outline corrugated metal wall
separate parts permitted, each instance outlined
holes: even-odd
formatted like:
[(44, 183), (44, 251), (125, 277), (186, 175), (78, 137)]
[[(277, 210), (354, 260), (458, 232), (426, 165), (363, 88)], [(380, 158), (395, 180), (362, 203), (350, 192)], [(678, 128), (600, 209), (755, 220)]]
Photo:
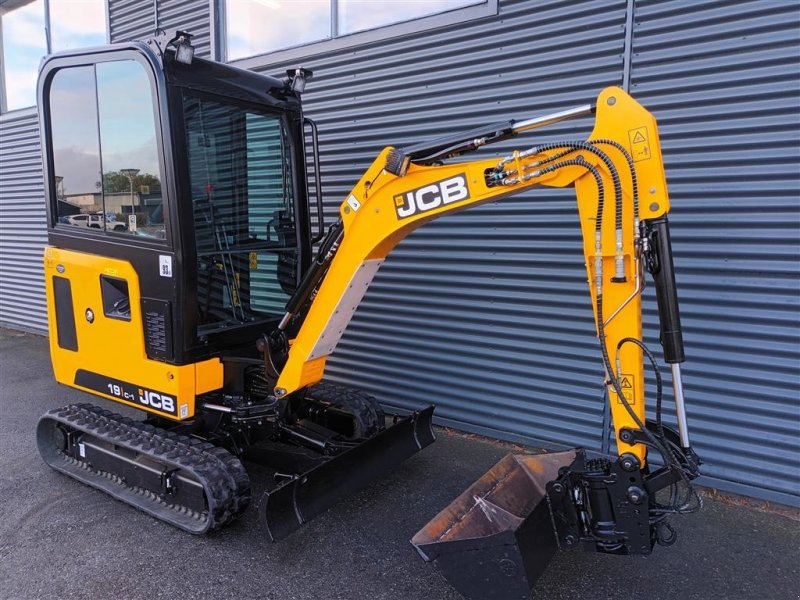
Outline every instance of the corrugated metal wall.
[(146, 38), (155, 31), (155, 13), (152, 0), (108, 0), (109, 14), (110, 37), (111, 43), (115, 42)]
[(157, 27), (164, 29), (177, 28), (184, 29), (195, 36), (192, 41), (197, 55), (206, 57), (210, 55), (211, 38), (210, 33), (209, 0), (158, 0), (156, 9), (152, 0), (109, 0), (110, 40), (116, 42), (137, 39), (146, 39), (152, 36)]
[(46, 309), (42, 260), (43, 248), (46, 242), (46, 222), (38, 123), (37, 115), (28, 110), (20, 114), (7, 116), (0, 120), (0, 324), (30, 331), (46, 331)]
[[(800, 491), (798, 428), (800, 421), (800, 293), (798, 144), (800, 130), (798, 78), (798, 15), (793, 2), (635, 2), (630, 78), (632, 92), (659, 117), (673, 205), (673, 233), (687, 347), (686, 382), (692, 438), (706, 462), (704, 481), (726, 489), (797, 504)], [(441, 422), (506, 439), (536, 443), (598, 446), (603, 405), (600, 367), (585, 280), (573, 194), (542, 190), (430, 223), (404, 241), (381, 270), (329, 365), (330, 376), (368, 388), (388, 404), (408, 408), (435, 401)], [(308, 113), (320, 126), (325, 198), (329, 216), (383, 144), (400, 144), (511, 117), (523, 118), (583, 103), (604, 86), (624, 82), (626, 0), (577, 2), (501, 0), (499, 16), (302, 58), (302, 65), (316, 70), (306, 96)], [(18, 219), (38, 218), (5, 199), (42, 197), (34, 157), (35, 119), (0, 122), (2, 129), (18, 132), (21, 148), (4, 143), (0, 160), (23, 168), (19, 178), (1, 175), (4, 249)], [(152, 0), (111, 0), (111, 40), (147, 37), (154, 27)], [(159, 26), (182, 26), (196, 33), (200, 54), (208, 52), (209, 2), (159, 2)], [(10, 261), (2, 255), (0, 286), (30, 264), (27, 254)], [(588, 133), (588, 121), (529, 137), (531, 141)], [(657, 349), (653, 304), (645, 313), (648, 341)], [(40, 282), (23, 310), (43, 311)], [(265, 64), (255, 67), (274, 75), (300, 63)], [(0, 315), (15, 314), (3, 289)]]
[(673, 207), (671, 217), (688, 361), (684, 369), (693, 439), (707, 463), (704, 472), (733, 486), (734, 490), (759, 495), (800, 495), (800, 242), (800, 89), (798, 82), (800, 58), (800, 13), (796, 2), (639, 2), (636, 3), (630, 92), (658, 116)]

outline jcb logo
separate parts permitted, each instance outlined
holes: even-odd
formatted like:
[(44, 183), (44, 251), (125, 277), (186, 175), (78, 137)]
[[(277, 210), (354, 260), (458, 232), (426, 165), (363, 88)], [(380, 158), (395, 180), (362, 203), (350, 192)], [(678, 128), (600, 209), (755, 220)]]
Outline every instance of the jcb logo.
[(153, 408), (158, 409), (171, 414), (175, 414), (175, 401), (172, 397), (154, 392), (140, 389), (139, 392), (139, 400), (142, 404), (147, 405)]
[(470, 197), (464, 173), (450, 178), (427, 185), (394, 197), (394, 203), (398, 219), (404, 219), (419, 213), (426, 212), (451, 203), (467, 199)]

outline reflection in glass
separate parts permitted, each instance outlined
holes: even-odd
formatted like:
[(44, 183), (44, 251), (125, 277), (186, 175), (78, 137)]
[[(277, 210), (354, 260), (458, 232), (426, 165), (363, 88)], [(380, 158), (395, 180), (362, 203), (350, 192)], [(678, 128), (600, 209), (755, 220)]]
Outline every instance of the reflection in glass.
[(35, 0), (3, 14), (0, 8), (0, 21), (5, 89), (6, 110), (13, 110), (36, 105), (36, 84), (39, 61), (47, 52), (45, 32), (44, 0)]
[(292, 182), (283, 126), (278, 117), (249, 111), (240, 107), (197, 97), (189, 93), (184, 96), (184, 114), (197, 254), (197, 286), (199, 334), (277, 316), (282, 313), (289, 294), (295, 289), (297, 273), (297, 256)]
[(53, 52), (70, 49), (104, 45), (106, 41), (106, 22), (104, 0), (50, 0), (49, 5), (51, 32), (51, 48)]
[(54, 76), (50, 89), (50, 108), (53, 155), (53, 172), (57, 203), (58, 222), (71, 225), (102, 228), (100, 219), (90, 220), (90, 214), (102, 213), (102, 200), (100, 178), (101, 166), (97, 130), (97, 117), (95, 93), (94, 69), (91, 65), (59, 70)]
[(149, 237), (164, 238), (164, 216), (155, 122), (150, 81), (142, 64), (132, 60), (97, 63), (97, 99), (99, 107), (99, 126), (102, 155), (102, 186), (107, 224), (106, 228)]
[(484, 0), (428, 0), (420, 1), (398, 0), (339, 0), (337, 5), (338, 13), (338, 31), (341, 35), (406, 21), (480, 3)]
[(287, 48), (330, 38), (331, 34), (331, 0), (225, 0), (227, 45), (227, 59), (231, 60), (261, 54), (283, 48)]

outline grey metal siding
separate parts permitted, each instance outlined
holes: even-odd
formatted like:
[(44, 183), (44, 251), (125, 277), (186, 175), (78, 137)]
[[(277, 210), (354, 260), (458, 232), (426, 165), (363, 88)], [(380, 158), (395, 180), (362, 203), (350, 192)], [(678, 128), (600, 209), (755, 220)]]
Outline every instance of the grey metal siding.
[(0, 324), (30, 331), (46, 331), (46, 308), (42, 259), (43, 248), (46, 242), (46, 221), (37, 114), (27, 111), (19, 116), (9, 115), (0, 120)]
[(151, 0), (109, 0), (110, 37), (112, 42), (118, 42), (139, 39), (147, 39), (153, 35), (157, 27), (166, 30), (173, 28), (180, 28), (194, 35), (193, 42), (197, 56), (210, 56), (211, 39), (210, 32), (209, 0), (159, 0), (156, 4)]
[(112, 43), (137, 39), (144, 39), (152, 35), (156, 27), (154, 5), (152, 0), (109, 0), (109, 16), (110, 38)]
[(800, 16), (796, 2), (642, 2), (636, 4), (630, 92), (658, 116), (673, 207), (671, 217), (688, 361), (685, 370), (692, 437), (707, 463), (703, 472), (739, 491), (797, 502), (800, 486), (800, 248), (800, 90), (798, 80), (800, 58)]

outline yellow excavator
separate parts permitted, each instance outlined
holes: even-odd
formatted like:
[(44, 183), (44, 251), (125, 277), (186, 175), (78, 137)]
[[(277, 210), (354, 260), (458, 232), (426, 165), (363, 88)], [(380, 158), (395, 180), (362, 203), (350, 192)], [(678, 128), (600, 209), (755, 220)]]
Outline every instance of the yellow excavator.
[[(298, 68), (277, 79), (195, 57), (189, 33), (171, 30), (146, 40), (51, 55), (41, 65), (38, 87), (49, 239), (44, 258), (52, 365), (59, 383), (146, 412), (143, 422), (90, 404), (76, 404), (48, 412), (38, 421), (37, 442), (44, 461), (58, 471), (188, 532), (200, 534), (222, 527), (240, 515), (251, 502), (247, 463), (268, 465), (276, 480), (258, 504), (270, 538), (276, 541), (434, 441), (432, 405), (388, 422), (380, 402), (363, 391), (323, 380), (325, 367), (381, 264), (400, 241), (427, 221), (538, 187), (575, 187), (592, 306), (616, 439), (616, 455), (600, 455), (584, 449), (545, 455), (509, 455), (424, 527), (411, 542), (468, 598), (524, 598), (557, 549), (571, 547), (614, 554), (650, 554), (655, 544), (670, 545), (676, 536), (667, 518), (699, 508), (699, 498), (691, 485), (701, 463), (689, 444), (680, 367), (684, 354), (667, 217), (669, 202), (655, 118), (621, 89), (607, 87), (591, 104), (528, 120), (499, 122), (456, 135), (381, 151), (341, 204), (335, 223), (324, 223), (316, 124), (303, 115), (301, 97), (313, 72)], [(641, 301), (648, 272), (654, 280), (664, 358), (671, 367), (678, 430), (663, 424), (660, 367), (642, 340)], [(539, 142), (509, 154), (466, 161), (457, 157), (556, 122), (592, 115), (596, 120), (590, 139)], [(652, 366), (656, 396), (653, 420), (646, 419), (644, 362)], [(71, 216), (87, 212), (104, 214), (97, 228), (79, 227)]]

